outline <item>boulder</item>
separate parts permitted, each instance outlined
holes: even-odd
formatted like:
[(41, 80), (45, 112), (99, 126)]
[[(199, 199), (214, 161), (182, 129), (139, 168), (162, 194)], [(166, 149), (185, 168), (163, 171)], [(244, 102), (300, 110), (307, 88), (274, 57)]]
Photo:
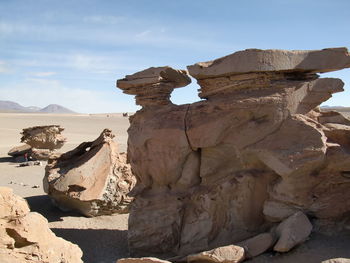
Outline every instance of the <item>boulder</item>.
[(175, 105), (168, 101), (172, 88), (162, 88), (162, 93), (156, 88), (172, 82), (172, 87), (187, 85), (185, 71), (160, 68), (148, 69), (117, 81), (117, 86), (128, 94), (135, 94), (137, 98), (150, 98), (142, 102), (143, 108), (131, 117), (128, 132), (128, 158), (133, 172), (138, 179), (132, 194), (135, 198), (130, 210), (128, 238), (131, 255), (146, 256), (152, 254), (163, 256), (182, 256), (229, 244), (234, 244), (265, 232), (274, 223), (278, 223), (301, 211), (316, 218), (336, 221), (345, 218), (350, 211), (350, 166), (350, 153), (347, 135), (349, 125), (346, 119), (334, 113), (325, 113), (319, 109), (319, 105), (331, 97), (333, 93), (342, 92), (344, 83), (337, 78), (320, 78), (319, 73), (350, 67), (350, 55), (345, 48), (309, 51), (259, 50), (244, 50), (213, 61), (200, 63), (188, 67), (189, 74), (196, 78), (200, 86), (199, 95), (203, 100), (191, 104)]
[(39, 214), (34, 212), (30, 212), (28, 205), (24, 199), (12, 193), (12, 189), (0, 187), (0, 254), (1, 262), (8, 263), (32, 263), (36, 262), (44, 263), (61, 262), (82, 263), (82, 252), (78, 246), (58, 237), (49, 229), (47, 220)]
[(273, 246), (276, 240), (276, 239), (273, 234), (269, 233), (263, 233), (238, 243), (237, 245), (244, 248), (245, 252), (246, 258), (252, 258), (257, 256), (263, 253), (269, 249)]
[(312, 230), (312, 226), (310, 222), (306, 216), (302, 212), (298, 212), (293, 215), (289, 217), (279, 224), (276, 229), (276, 233), (278, 240), (273, 249), (278, 252), (287, 252), (299, 244), (305, 241), (309, 236)]
[(49, 125), (45, 126), (36, 126), (24, 129), (23, 129), (22, 133), (21, 142), (25, 143), (29, 145), (34, 148), (54, 150), (62, 147), (66, 141), (66, 139), (61, 133), (64, 129), (57, 125)]
[(238, 246), (233, 245), (229, 245), (227, 246), (219, 247), (211, 250), (202, 252), (197, 254), (194, 254), (187, 256), (187, 262), (208, 262), (229, 263), (237, 263), (242, 262), (245, 258), (245, 252), (243, 248)]
[(22, 145), (14, 147), (13, 148), (9, 150), (8, 155), (14, 157), (24, 156), (26, 153), (29, 154), (31, 153), (31, 149), (32, 149), (30, 145), (26, 144), (22, 144)]
[(350, 258), (332, 258), (334, 259), (331, 259), (327, 260), (321, 262), (323, 263), (350, 263)]
[(50, 159), (46, 167), (46, 171), (44, 179), (44, 190), (51, 198), (56, 205), (63, 210), (76, 210), (86, 216), (94, 216), (118, 213), (127, 213), (129, 205), (132, 199), (128, 194), (135, 184), (136, 180), (131, 171), (129, 166), (126, 162), (126, 154), (118, 154), (118, 147), (111, 130), (105, 129), (95, 141), (82, 143), (76, 148), (55, 158)]

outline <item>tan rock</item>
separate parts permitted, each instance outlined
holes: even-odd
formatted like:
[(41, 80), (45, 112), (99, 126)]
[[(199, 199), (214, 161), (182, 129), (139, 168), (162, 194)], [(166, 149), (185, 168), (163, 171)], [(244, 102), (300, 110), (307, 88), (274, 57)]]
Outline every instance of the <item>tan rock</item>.
[[(341, 69), (349, 66), (349, 55), (345, 48), (313, 51), (246, 50), (215, 61), (188, 68), (201, 86), (199, 96), (208, 99), (187, 105), (161, 104), (156, 107), (144, 107), (130, 118), (130, 127), (128, 131), (128, 159), (138, 182), (131, 193), (135, 198), (130, 211), (128, 237), (131, 254), (142, 256), (151, 253), (170, 256), (191, 254), (211, 248), (237, 243), (259, 233), (264, 233), (271, 222), (281, 222), (299, 211), (328, 220), (340, 220), (350, 212), (350, 175), (348, 143), (345, 138), (348, 124), (336, 114), (322, 112), (317, 108), (334, 93), (342, 91), (344, 83), (339, 79), (321, 78), (315, 73)], [(147, 85), (163, 85), (166, 81), (155, 74), (136, 74), (148, 76), (147, 81), (139, 77), (130, 78), (130, 87), (126, 79), (118, 82), (120, 87), (131, 94), (141, 95)], [(347, 126), (332, 125), (336, 123)]]
[(123, 79), (118, 80), (117, 83), (118, 88), (122, 89), (124, 93), (129, 94), (136, 95), (136, 104), (143, 106), (164, 105), (170, 104), (170, 95), (173, 89), (182, 87), (187, 85), (192, 81), (187, 74), (186, 71), (173, 69), (170, 67), (166, 66), (164, 67), (152, 67), (148, 69), (138, 72), (132, 75), (128, 75)]
[(24, 129), (23, 128), (21, 141), (29, 145), (34, 148), (54, 150), (54, 149), (58, 149), (62, 147), (66, 141), (66, 139), (61, 133), (64, 129), (57, 125), (50, 125), (46, 126), (37, 126)]
[(292, 51), (286, 50), (271, 50), (249, 49), (243, 51), (239, 51), (227, 56), (211, 61), (198, 63), (188, 67), (189, 74), (197, 79), (254, 72), (288, 71), (303, 72), (328, 72), (350, 67), (350, 56), (348, 50), (345, 48), (327, 48), (329, 49), (317, 50), (296, 50)]
[(13, 147), (13, 148), (9, 150), (8, 155), (12, 156), (13, 157), (23, 156), (24, 154), (32, 152), (31, 151), (31, 146), (27, 144), (24, 144), (19, 146)]
[(69, 210), (74, 209), (87, 216), (93, 216), (116, 213), (126, 213), (133, 198), (126, 196), (135, 184), (136, 179), (132, 174), (129, 166), (126, 162), (126, 155), (118, 153), (118, 148), (117, 144), (113, 139), (114, 136), (111, 130), (105, 129), (95, 141), (83, 143), (73, 150), (63, 154), (56, 158), (50, 159), (46, 168), (46, 172), (44, 180), (44, 189), (49, 195), (57, 206), (64, 210)]
[(12, 194), (12, 190), (8, 188), (0, 187), (0, 212), (1, 216), (0, 223), (0, 256), (1, 262), (11, 262), (32, 263), (36, 262), (41, 263), (64, 262), (81, 263), (82, 252), (78, 246), (58, 237), (49, 229), (47, 220), (39, 214), (34, 212), (30, 212), (25, 200)]
[(250, 258), (255, 257), (263, 253), (269, 249), (273, 246), (276, 240), (274, 236), (270, 233), (263, 233), (256, 236), (238, 243), (237, 245), (244, 248), (245, 252), (246, 258)]
[(323, 263), (350, 263), (350, 258), (332, 258), (334, 259), (331, 259), (327, 260), (321, 262)]
[(242, 247), (233, 245), (228, 245), (230, 246), (225, 246), (216, 248), (211, 250), (202, 252), (200, 253), (187, 256), (187, 262), (211, 262), (232, 263), (237, 263), (242, 262), (245, 258), (244, 250)]
[(280, 252), (287, 252), (299, 244), (303, 242), (307, 239), (311, 232), (312, 226), (310, 222), (306, 216), (302, 212), (298, 212), (285, 220), (276, 228), (276, 232), (278, 240), (274, 247), (274, 250)]
[(13, 194), (13, 190), (10, 188), (4, 187), (0, 187), (0, 219), (12, 219), (24, 216), (30, 212), (27, 202), (22, 198)]
[(143, 257), (141, 258), (123, 258), (116, 261), (116, 263), (171, 263), (170, 261), (164, 260), (159, 259), (154, 257)]
[(322, 124), (329, 123), (333, 123), (347, 125), (349, 126), (350, 124), (350, 120), (347, 118), (341, 113), (334, 111), (322, 111), (319, 117), (318, 116), (318, 121)]

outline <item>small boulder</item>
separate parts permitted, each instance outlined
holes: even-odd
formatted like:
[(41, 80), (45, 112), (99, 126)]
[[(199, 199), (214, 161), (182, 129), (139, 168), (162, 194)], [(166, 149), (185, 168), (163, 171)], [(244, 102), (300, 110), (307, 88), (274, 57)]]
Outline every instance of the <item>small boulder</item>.
[(321, 262), (323, 263), (350, 263), (350, 258), (333, 258), (335, 259), (331, 259), (323, 261)]
[(310, 234), (312, 229), (312, 225), (309, 220), (305, 214), (301, 212), (297, 212), (283, 221), (283, 222), (278, 225), (276, 229), (276, 233), (278, 240), (274, 247), (274, 251), (281, 252), (287, 252), (297, 245), (303, 242), (307, 239)]
[(8, 155), (14, 157), (22, 156), (26, 154), (26, 153), (30, 153), (31, 151), (31, 146), (27, 144), (24, 144), (19, 146), (13, 147), (13, 148), (9, 150)]
[(200, 253), (187, 256), (187, 262), (214, 262), (231, 263), (235, 263), (242, 262), (245, 258), (245, 253), (244, 248), (234, 245), (229, 245), (227, 246), (219, 247), (211, 250), (202, 252)]
[(270, 233), (263, 233), (256, 236), (238, 243), (237, 245), (244, 248), (246, 253), (246, 258), (250, 258), (255, 257), (263, 253), (273, 246), (275, 242), (275, 237)]

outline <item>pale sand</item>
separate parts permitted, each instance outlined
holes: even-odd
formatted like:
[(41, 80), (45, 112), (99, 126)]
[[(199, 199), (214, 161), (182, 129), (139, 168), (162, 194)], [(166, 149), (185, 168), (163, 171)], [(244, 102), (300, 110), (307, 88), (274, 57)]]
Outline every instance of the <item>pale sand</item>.
[[(59, 236), (79, 245), (84, 253), (83, 260), (87, 263), (113, 263), (119, 258), (128, 256), (127, 237), (127, 215), (104, 216), (93, 218), (86, 218), (74, 213), (64, 213), (52, 206), (50, 201), (43, 191), (42, 186), (42, 180), (44, 173), (44, 166), (24, 167), (19, 168), (16, 164), (11, 162), (7, 155), (9, 149), (20, 144), (20, 133), (23, 128), (38, 125), (58, 124), (65, 128), (64, 135), (68, 138), (68, 142), (60, 151), (68, 151), (84, 141), (94, 140), (104, 128), (111, 128), (116, 135), (116, 140), (120, 147), (120, 151), (126, 151), (127, 131), (129, 124), (128, 119), (118, 114), (110, 114), (88, 115), (68, 115), (0, 113), (0, 186), (5, 186), (13, 188), (15, 193), (26, 198), (32, 210), (40, 213), (48, 219), (50, 228)], [(301, 262), (316, 263), (329, 258), (342, 257), (350, 258), (350, 232), (343, 232), (335, 236), (329, 236), (318, 234), (312, 234), (310, 240), (286, 254), (267, 253), (248, 262), (277, 262), (290, 263)], [(32, 188), (33, 185), (39, 185), (41, 188)]]

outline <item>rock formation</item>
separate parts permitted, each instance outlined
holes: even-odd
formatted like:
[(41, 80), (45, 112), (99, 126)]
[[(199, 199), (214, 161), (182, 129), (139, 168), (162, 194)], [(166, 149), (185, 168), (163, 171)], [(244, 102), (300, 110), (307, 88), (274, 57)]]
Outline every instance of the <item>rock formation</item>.
[[(255, 49), (241, 51), (213, 61), (196, 64), (188, 67), (189, 74), (196, 78), (201, 87), (199, 96), (205, 100), (185, 105), (174, 105), (168, 100), (172, 88), (164, 88), (169, 86), (186, 85), (188, 78), (184, 72), (168, 68), (153, 68), (137, 73), (117, 82), (118, 87), (128, 94), (135, 94), (137, 103), (143, 107), (130, 120), (128, 147), (128, 156), (133, 172), (137, 178), (137, 183), (132, 193), (135, 197), (130, 213), (128, 234), (130, 251), (136, 255), (158, 255), (162, 257), (189, 254), (239, 242), (264, 232), (276, 224), (301, 211), (309, 217), (334, 220), (344, 217), (350, 210), (350, 158), (349, 123), (338, 115), (319, 111), (318, 106), (344, 87), (340, 79), (318, 77), (320, 73), (350, 67), (350, 55), (345, 47), (312, 51), (259, 50)], [(170, 78), (166, 72), (175, 72), (176, 77)]]
[(57, 125), (50, 125), (48, 126), (36, 126), (28, 128), (23, 129), (22, 133), (21, 142), (24, 142), (25, 144), (12, 148), (7, 154), (14, 157), (16, 161), (21, 162), (31, 160), (47, 160), (52, 157), (57, 157), (60, 153), (54, 151), (62, 147), (66, 141), (66, 139), (61, 133), (64, 129)]
[(73, 150), (63, 154), (59, 157), (50, 159), (46, 168), (46, 172), (44, 180), (44, 190), (51, 197), (55, 204), (63, 210), (70, 210), (74, 209), (87, 216), (95, 216), (116, 213), (126, 213), (133, 198), (126, 196), (135, 184), (136, 180), (132, 174), (129, 166), (126, 162), (126, 154), (119, 154), (117, 143), (113, 140), (114, 136), (111, 130), (105, 129), (95, 141), (83, 143)]
[(58, 237), (49, 229), (47, 220), (39, 214), (34, 212), (30, 212), (28, 205), (24, 199), (13, 194), (12, 189), (4, 187), (0, 187), (0, 261), (3, 263), (46, 263), (59, 262), (82, 263), (82, 252), (78, 246)]

